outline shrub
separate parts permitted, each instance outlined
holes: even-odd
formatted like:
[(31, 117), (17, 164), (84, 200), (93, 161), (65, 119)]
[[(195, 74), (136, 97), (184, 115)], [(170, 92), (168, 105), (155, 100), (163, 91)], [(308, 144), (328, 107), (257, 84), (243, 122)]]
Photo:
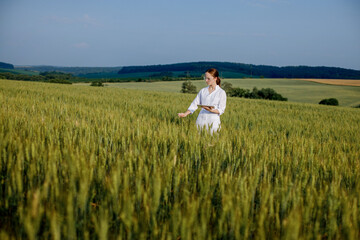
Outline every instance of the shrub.
[(229, 84), (226, 84), (226, 92), (228, 96), (233, 97), (240, 97), (254, 99), (279, 100), (277, 101), (287, 101), (288, 99), (277, 93), (274, 89), (268, 88), (263, 88), (259, 91), (255, 86), (252, 91), (252, 93), (249, 89), (235, 88), (230, 87), (233, 85)]
[(224, 82), (221, 84), (221, 88), (227, 93), (229, 93), (233, 90), (232, 85), (232, 84), (227, 82)]
[(287, 101), (287, 98), (285, 98), (281, 95), (277, 93), (274, 89), (268, 88), (264, 88), (259, 91), (258, 90), (258, 95), (263, 99), (274, 100), (283, 101)]
[(73, 83), (68, 80), (62, 79), (51, 79), (45, 82), (53, 83), (66, 84), (71, 84)]
[(250, 90), (246, 89), (238, 88), (234, 88), (229, 92), (229, 96), (234, 97), (240, 97), (249, 98), (250, 96)]
[(250, 97), (248, 98), (255, 99), (261, 99), (261, 96), (259, 94), (259, 90), (255, 87), (254, 87), (252, 92), (250, 93)]
[(319, 104), (326, 105), (338, 106), (339, 104), (338, 100), (335, 98), (330, 98), (328, 99), (324, 99), (319, 102)]
[(188, 80), (183, 82), (181, 92), (184, 93), (197, 93), (196, 86), (191, 83), (192, 82)]
[(96, 81), (94, 82), (93, 82), (89, 85), (91, 86), (104, 87), (103, 83), (100, 81)]

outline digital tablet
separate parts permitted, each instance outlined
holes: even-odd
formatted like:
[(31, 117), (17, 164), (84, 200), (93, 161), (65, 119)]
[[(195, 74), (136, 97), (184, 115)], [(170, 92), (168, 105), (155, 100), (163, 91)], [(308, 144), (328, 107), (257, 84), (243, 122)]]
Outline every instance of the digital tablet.
[(196, 106), (201, 107), (206, 107), (213, 108), (216, 106), (208, 105), (203, 105), (199, 104)]

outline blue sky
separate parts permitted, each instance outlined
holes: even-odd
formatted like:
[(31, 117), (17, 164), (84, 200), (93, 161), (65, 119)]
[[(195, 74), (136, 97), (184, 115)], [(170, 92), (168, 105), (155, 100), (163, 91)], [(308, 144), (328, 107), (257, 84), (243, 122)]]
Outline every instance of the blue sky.
[(0, 61), (7, 62), (17, 65), (95, 66), (120, 66), (162, 64), (197, 61), (223, 61), (281, 66), (298, 65), (343, 67), (360, 70), (360, 0), (222, 0), (181, 0), (85, 0), (0, 0)]

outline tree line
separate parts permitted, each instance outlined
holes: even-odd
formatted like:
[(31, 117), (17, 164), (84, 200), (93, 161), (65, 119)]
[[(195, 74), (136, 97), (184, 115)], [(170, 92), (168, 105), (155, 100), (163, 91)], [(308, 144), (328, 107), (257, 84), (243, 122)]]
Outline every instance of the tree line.
[[(249, 89), (243, 89), (238, 87), (234, 88), (231, 83), (225, 82), (222, 85), (222, 87), (225, 91), (228, 97), (238, 97), (254, 99), (264, 99), (268, 100), (287, 101), (288, 99), (284, 97), (273, 89), (269, 88), (265, 88), (259, 89), (255, 87), (254, 87), (251, 92)], [(197, 91), (196, 86), (191, 83), (191, 81), (184, 81), (182, 85), (181, 92), (184, 93), (197, 93)]]
[(358, 70), (347, 69), (335, 67), (326, 67), (322, 66), (318, 67), (302, 66), (292, 66), (280, 67), (264, 65), (256, 65), (239, 63), (221, 62), (192, 62), (188, 63), (183, 63), (160, 65), (136, 66), (132, 66), (124, 67), (118, 71), (119, 74), (155, 72), (167, 72), (165, 73), (184, 71), (182, 72), (187, 72), (198, 77), (199, 74), (204, 72), (210, 68), (215, 68), (226, 77), (226, 74), (233, 73), (240, 73), (250, 77), (280, 78), (313, 78), (336, 79), (360, 79), (360, 71)]
[(0, 68), (7, 69), (14, 69), (14, 66), (13, 65), (8, 63), (0, 62)]
[[(21, 69), (42, 72), (49, 72), (54, 71), (59, 72), (70, 73), (77, 77), (90, 78), (95, 74), (99, 75), (98, 79), (102, 78), (109, 79), (108, 75), (111, 74), (112, 78), (117, 75), (119, 79), (114, 80), (118, 82), (125, 78), (130, 80), (129, 74), (134, 73), (142, 73), (141, 78), (155, 78), (159, 80), (180, 80), (185, 77), (200, 77), (208, 68), (216, 68), (224, 78), (230, 78), (238, 77), (259, 78), (296, 78), (341, 79), (360, 79), (360, 71), (356, 70), (334, 67), (317, 66), (319, 67), (301, 66), (289, 66), (281, 67), (266, 65), (257, 65), (240, 63), (224, 62), (194, 62), (159, 65), (137, 66), (113, 67), (69, 67), (41, 66), (17, 67), (15, 69)], [(14, 68), (14, 65), (3, 63), (3, 68)], [(131, 81), (135, 81), (139, 76), (132, 78)], [(179, 75), (179, 71), (184, 73)]]
[(3, 79), (15, 80), (28, 81), (37, 81), (42, 82), (57, 83), (68, 84), (72, 84), (73, 81), (77, 79), (78, 78), (72, 75), (73, 74), (69, 74), (58, 72), (45, 72), (41, 73), (38, 75), (34, 75), (16, 74), (8, 72), (0, 72), (0, 78)]

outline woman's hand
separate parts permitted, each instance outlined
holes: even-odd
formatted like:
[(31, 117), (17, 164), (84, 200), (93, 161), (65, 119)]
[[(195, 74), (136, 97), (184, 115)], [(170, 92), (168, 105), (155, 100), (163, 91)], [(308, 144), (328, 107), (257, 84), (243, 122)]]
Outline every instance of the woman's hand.
[(202, 108), (212, 113), (219, 114), (219, 112), (216, 108), (215, 110), (214, 107), (210, 107), (202, 106)]
[(202, 106), (202, 108), (210, 112), (212, 112), (213, 107)]
[(185, 117), (191, 113), (188, 109), (185, 113), (178, 113), (178, 116), (182, 118)]

